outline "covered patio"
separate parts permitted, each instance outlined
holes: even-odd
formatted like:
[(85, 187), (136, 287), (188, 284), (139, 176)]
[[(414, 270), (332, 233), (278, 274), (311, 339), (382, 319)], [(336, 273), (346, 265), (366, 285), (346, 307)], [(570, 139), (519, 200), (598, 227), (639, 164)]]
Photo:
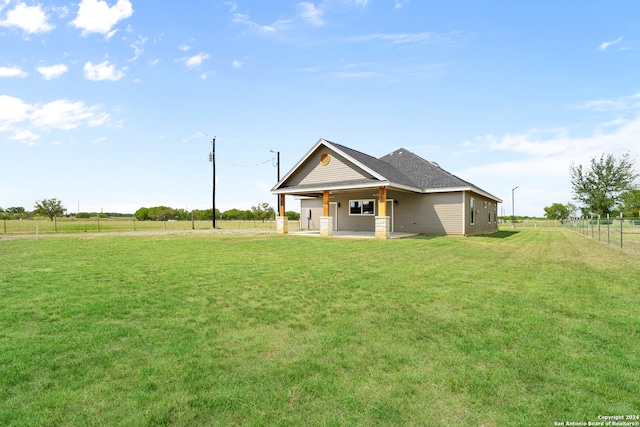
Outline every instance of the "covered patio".
[[(340, 238), (363, 239), (372, 239), (376, 238), (375, 232), (361, 231), (335, 231), (332, 233), (332, 237)], [(289, 231), (288, 234), (302, 236), (307, 236), (320, 237), (321, 233), (320, 230), (304, 230), (300, 231)], [(392, 232), (388, 234), (388, 239), (397, 239), (413, 237), (420, 235), (415, 233)]]

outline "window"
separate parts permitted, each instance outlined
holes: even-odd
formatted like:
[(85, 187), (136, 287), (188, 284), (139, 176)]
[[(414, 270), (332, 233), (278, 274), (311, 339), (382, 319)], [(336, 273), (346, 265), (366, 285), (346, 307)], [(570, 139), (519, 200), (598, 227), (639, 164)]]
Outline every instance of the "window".
[(472, 226), (475, 222), (475, 207), (474, 198), (470, 198), (470, 223)]
[(374, 200), (351, 200), (349, 207), (349, 215), (374, 215), (374, 209), (375, 205)]
[(491, 221), (491, 204), (489, 201), (488, 206), (488, 210), (487, 208), (488, 216), (488, 222), (490, 225)]
[(494, 222), (497, 223), (497, 204), (494, 204)]

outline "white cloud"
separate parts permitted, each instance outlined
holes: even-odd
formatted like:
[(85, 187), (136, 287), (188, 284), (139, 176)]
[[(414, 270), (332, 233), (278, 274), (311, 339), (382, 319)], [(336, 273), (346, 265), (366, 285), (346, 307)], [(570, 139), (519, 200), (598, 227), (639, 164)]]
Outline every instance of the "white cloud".
[(21, 99), (5, 95), (0, 95), (0, 131), (8, 130), (12, 124), (21, 122), (28, 119), (30, 113), (33, 107), (25, 102)]
[(239, 68), (243, 66), (244, 65), (243, 62), (242, 62), (238, 60), (234, 60), (232, 63), (232, 66), (235, 68)]
[(5, 77), (19, 77), (23, 78), (28, 76), (28, 73), (24, 72), (24, 71), (17, 67), (0, 67), (0, 78)]
[(418, 43), (435, 41), (435, 37), (433, 33), (427, 32), (420, 33), (404, 33), (394, 34), (382, 33), (359, 36), (350, 38), (350, 41), (357, 42), (364, 42), (372, 40), (378, 40), (389, 41), (395, 44)]
[(105, 35), (105, 39), (108, 40), (112, 38), (118, 31), (118, 29), (115, 29), (109, 32)]
[(411, 0), (395, 0), (395, 3), (394, 8), (397, 9), (401, 9), (404, 5), (410, 1)]
[(115, 81), (119, 80), (126, 75), (122, 70), (116, 70), (114, 65), (109, 65), (107, 60), (102, 63), (98, 64), (94, 64), (90, 61), (85, 64), (83, 68), (85, 77), (89, 80), (96, 81), (106, 80)]
[(58, 64), (51, 66), (40, 66), (35, 69), (47, 80), (49, 80), (60, 77), (60, 76), (68, 71), (68, 67), (63, 64)]
[(133, 58), (129, 60), (129, 62), (137, 60), (144, 51), (143, 47), (145, 43), (146, 43), (148, 39), (147, 37), (139, 36), (137, 40), (130, 45), (130, 47), (134, 49), (134, 56)]
[(86, 124), (91, 120), (95, 120), (98, 114), (96, 111), (98, 107), (88, 107), (81, 101), (72, 102), (65, 99), (62, 99), (43, 104), (37, 104), (33, 107), (33, 111), (29, 117), (33, 126), (39, 128), (69, 130), (74, 129), (82, 124)]
[(640, 94), (634, 94), (636, 95), (620, 97), (613, 99), (609, 99), (587, 100), (576, 108), (594, 110), (600, 112), (609, 112), (622, 111), (631, 108), (636, 108), (640, 107)]
[(39, 133), (55, 129), (69, 131), (82, 125), (95, 126), (104, 125), (110, 116), (101, 110), (100, 105), (88, 106), (82, 101), (73, 102), (66, 99), (61, 99), (46, 103), (29, 104), (21, 99), (5, 95), (0, 95), (0, 131), (11, 132), (10, 139), (20, 141), (31, 145), (40, 137)]
[(53, 6), (52, 11), (57, 13), (58, 14), (58, 18), (62, 19), (69, 15), (69, 10), (67, 6), (61, 6), (59, 7), (54, 7)]
[(300, 17), (314, 26), (319, 27), (326, 25), (322, 18), (323, 12), (315, 7), (314, 3), (306, 2), (302, 2), (297, 5), (299, 12)]
[(30, 34), (46, 32), (51, 30), (55, 27), (47, 22), (47, 17), (40, 5), (32, 6), (27, 6), (25, 3), (19, 2), (14, 9), (8, 11), (5, 20), (0, 21), (0, 26), (11, 27), (17, 27)]
[(333, 78), (344, 79), (366, 79), (379, 78), (384, 77), (380, 73), (373, 71), (355, 71), (351, 72), (337, 72), (332, 74)]
[(36, 134), (29, 130), (20, 130), (22, 131), (18, 131), (11, 136), (10, 139), (14, 140), (23, 141), (34, 141), (40, 138), (40, 136)]
[(109, 115), (105, 113), (94, 113), (92, 117), (87, 121), (87, 125), (91, 127), (96, 127), (104, 125), (107, 121), (109, 117)]
[(237, 9), (237, 3), (234, 1), (228, 1), (224, 3), (225, 5), (230, 7), (230, 12), (232, 13), (236, 11)]
[(191, 69), (201, 65), (203, 61), (210, 58), (210, 55), (206, 53), (202, 52), (198, 54), (190, 57), (185, 58), (181, 58), (180, 61), (184, 62), (187, 67)]
[(293, 26), (293, 20), (279, 20), (270, 25), (261, 25), (253, 22), (248, 15), (237, 13), (235, 13), (232, 22), (241, 24), (246, 26), (255, 32), (261, 34), (266, 35), (270, 35), (274, 34), (291, 29)]
[(178, 47), (180, 50), (185, 51), (185, 52), (190, 50), (193, 47), (185, 43), (183, 43), (178, 46)]
[(115, 33), (111, 30), (118, 22), (131, 16), (134, 12), (130, 0), (118, 0), (116, 4), (110, 7), (106, 1), (98, 0), (81, 0), (76, 18), (71, 23), (77, 28), (82, 30), (83, 36), (92, 33), (99, 33), (111, 36)]
[(623, 39), (623, 37), (622, 36), (617, 39), (612, 41), (604, 42), (598, 47), (598, 50), (607, 50), (609, 46), (611, 46), (620, 43)]

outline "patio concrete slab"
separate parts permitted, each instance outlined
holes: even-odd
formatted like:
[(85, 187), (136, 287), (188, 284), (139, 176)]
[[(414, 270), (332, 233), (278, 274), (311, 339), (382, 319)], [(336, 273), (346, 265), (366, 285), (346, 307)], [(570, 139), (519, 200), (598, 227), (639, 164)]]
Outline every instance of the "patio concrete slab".
[[(370, 239), (373, 239), (375, 238), (375, 232), (343, 231), (334, 231), (331, 237), (342, 238)], [(296, 231), (291, 231), (290, 229), (289, 234), (293, 235), (308, 236), (320, 237), (320, 230)], [(395, 239), (418, 236), (420, 234), (411, 233), (393, 232), (389, 234), (389, 239)]]

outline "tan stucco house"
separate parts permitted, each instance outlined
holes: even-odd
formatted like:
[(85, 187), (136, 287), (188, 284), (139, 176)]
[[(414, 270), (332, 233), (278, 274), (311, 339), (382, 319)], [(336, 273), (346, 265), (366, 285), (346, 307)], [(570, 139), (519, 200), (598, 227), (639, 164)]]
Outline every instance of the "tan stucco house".
[(278, 226), (278, 232), (287, 233), (284, 200), (286, 195), (292, 195), (301, 200), (301, 228), (305, 230), (319, 229), (322, 235), (331, 235), (336, 230), (374, 232), (378, 238), (389, 238), (390, 233), (398, 232), (437, 235), (475, 235), (498, 231), (497, 217), (498, 205), (502, 200), (407, 150), (402, 148), (377, 158), (321, 138), (307, 153), (272, 189), (272, 193), (280, 195)]

